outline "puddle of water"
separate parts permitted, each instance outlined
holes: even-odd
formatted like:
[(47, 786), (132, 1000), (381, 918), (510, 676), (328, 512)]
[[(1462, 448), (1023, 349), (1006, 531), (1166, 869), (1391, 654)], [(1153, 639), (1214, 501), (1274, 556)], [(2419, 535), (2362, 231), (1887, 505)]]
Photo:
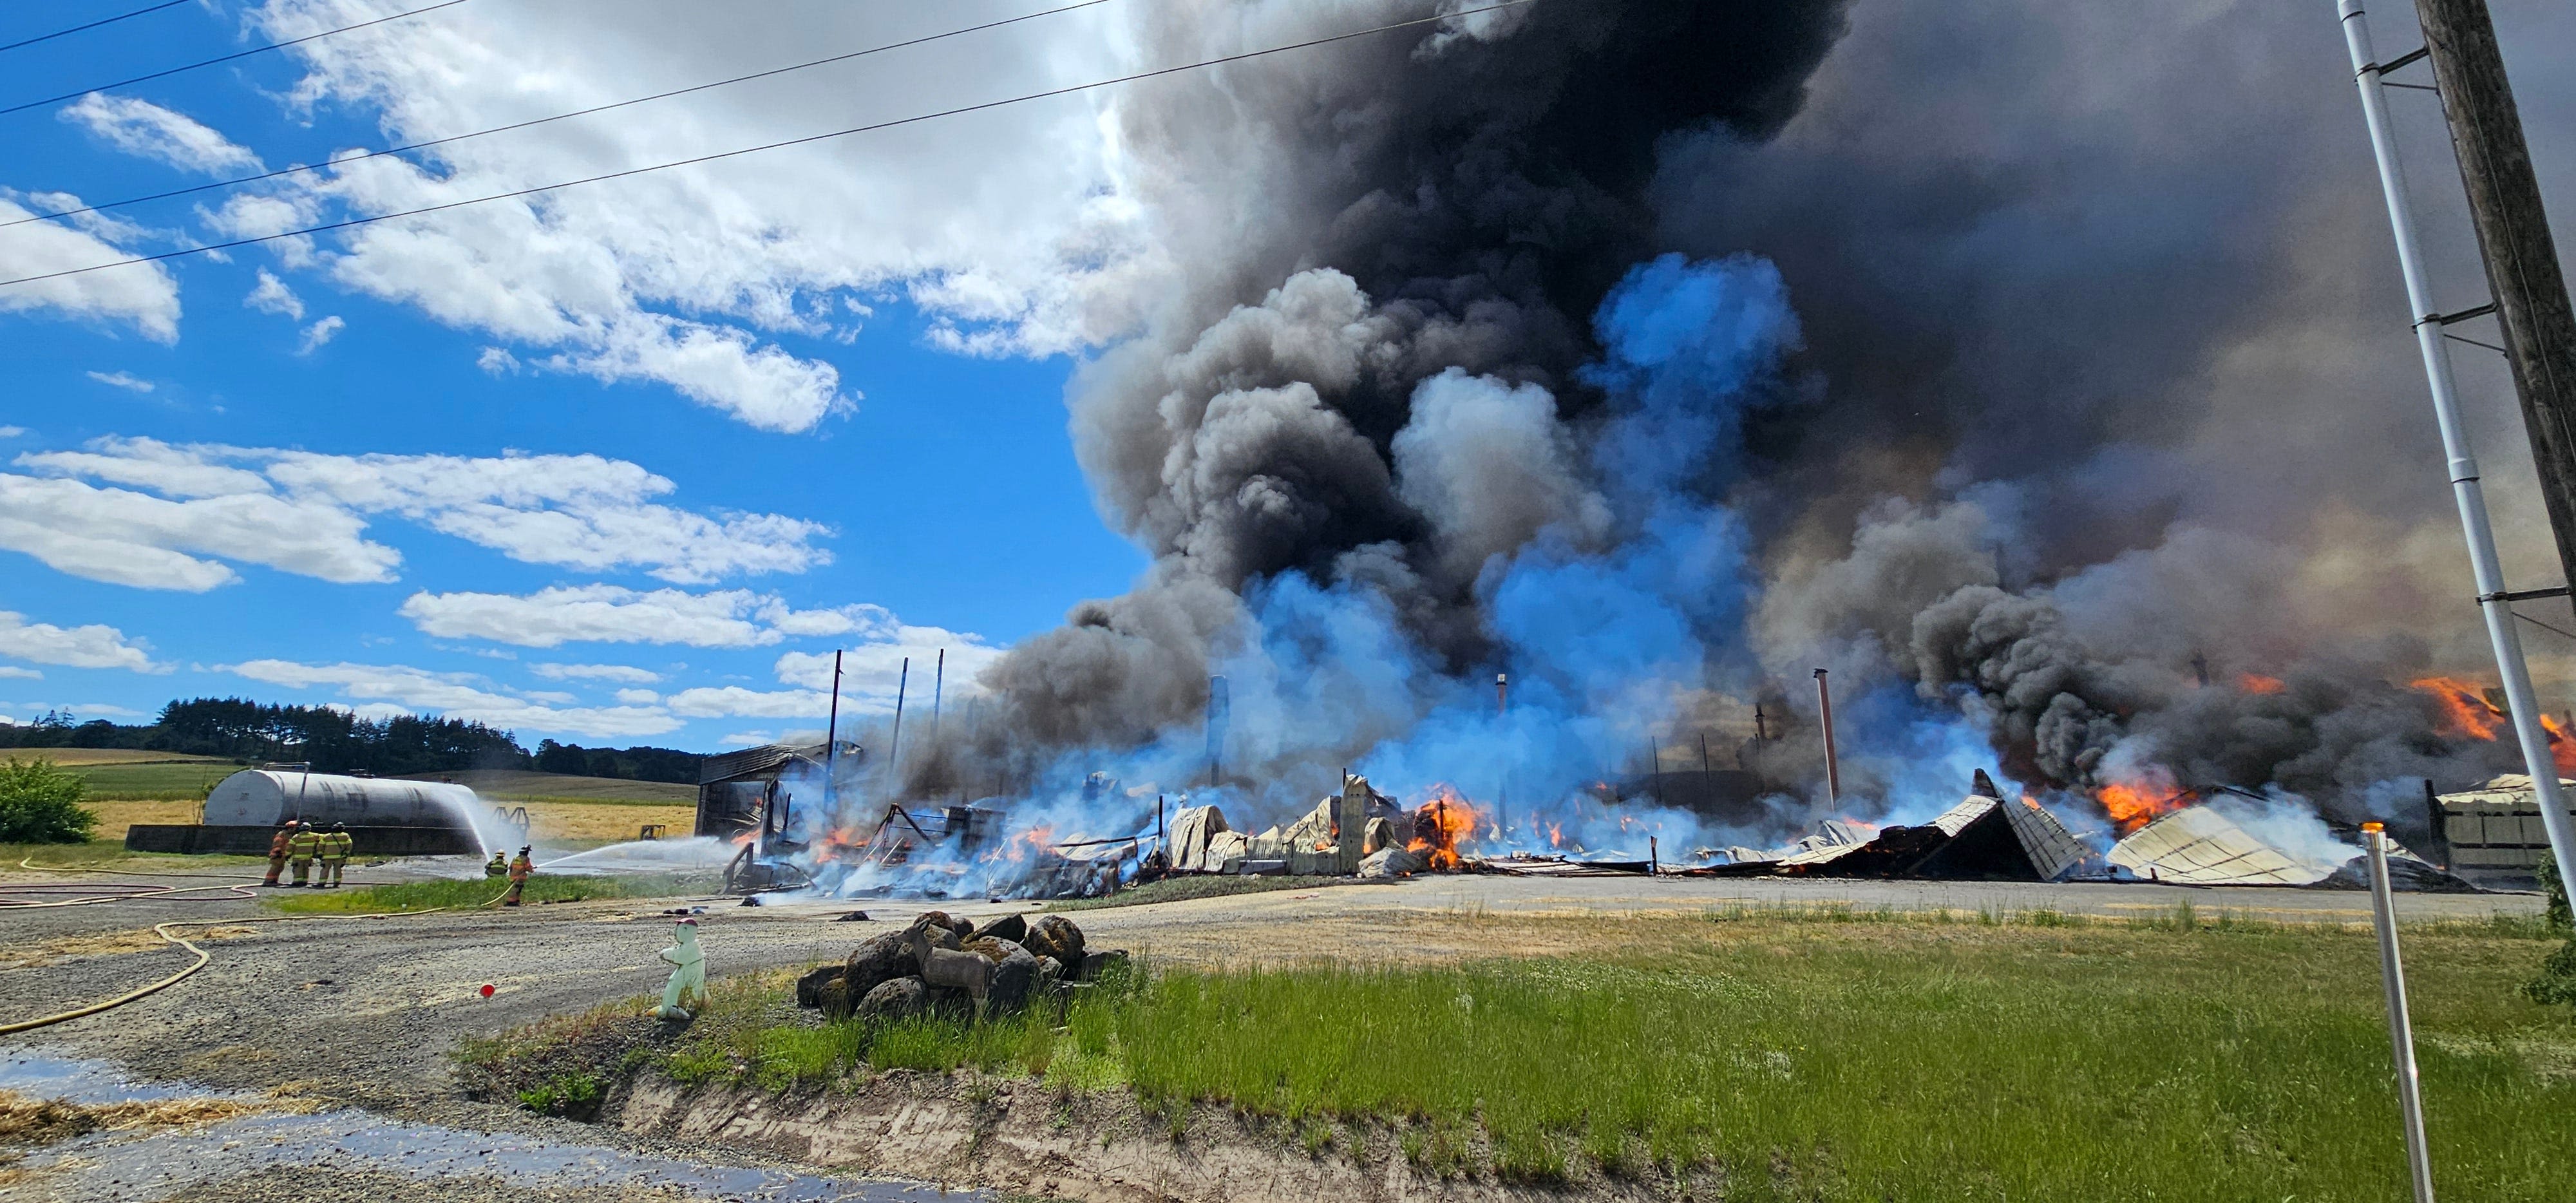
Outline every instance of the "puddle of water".
[[(23, 1186), (42, 1194), (21, 1197), (17, 1188), (0, 1186), (0, 1198), (52, 1197), (131, 1203), (183, 1198), (196, 1189), (278, 1167), (398, 1172), (415, 1178), (492, 1177), (518, 1184), (563, 1188), (623, 1186), (674, 1187), (711, 1199), (757, 1203), (914, 1203), (935, 1198), (986, 1201), (989, 1195), (897, 1181), (837, 1179), (752, 1168), (709, 1165), (519, 1135), (394, 1122), (357, 1110), (335, 1110), (306, 1115), (253, 1115), (197, 1128), (105, 1132), (32, 1151), (16, 1168), (30, 1172)], [(173, 1085), (130, 1082), (106, 1063), (15, 1052), (0, 1055), (0, 1088), (35, 1097), (94, 1104), (178, 1098), (252, 1098)]]

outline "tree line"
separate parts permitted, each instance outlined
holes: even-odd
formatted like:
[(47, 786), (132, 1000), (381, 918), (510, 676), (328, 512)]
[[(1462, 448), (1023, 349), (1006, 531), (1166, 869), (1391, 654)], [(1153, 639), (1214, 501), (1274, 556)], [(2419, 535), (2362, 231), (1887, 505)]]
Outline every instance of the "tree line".
[(701, 755), (657, 747), (589, 748), (544, 739), (533, 756), (509, 732), (466, 720), (406, 715), (371, 720), (333, 707), (260, 703), (238, 698), (196, 698), (169, 702), (152, 723), (125, 725), (102, 719), (82, 722), (52, 710), (27, 725), (0, 726), (0, 749), (119, 748), (217, 756), (249, 761), (309, 762), (315, 771), (393, 776), (476, 770), (510, 769), (695, 784)]

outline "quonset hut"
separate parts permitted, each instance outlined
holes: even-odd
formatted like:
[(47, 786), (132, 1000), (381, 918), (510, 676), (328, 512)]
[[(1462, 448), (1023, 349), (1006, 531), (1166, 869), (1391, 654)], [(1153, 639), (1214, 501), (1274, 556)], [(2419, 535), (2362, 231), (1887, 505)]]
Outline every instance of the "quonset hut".
[(477, 808), (485, 805), (471, 788), (455, 784), (310, 773), (292, 769), (251, 769), (232, 774), (214, 787), (204, 803), (201, 825), (134, 825), (127, 830), (126, 847), (133, 851), (265, 854), (276, 826), (292, 817), (321, 825), (346, 824), (359, 855), (488, 855), (473, 823)]

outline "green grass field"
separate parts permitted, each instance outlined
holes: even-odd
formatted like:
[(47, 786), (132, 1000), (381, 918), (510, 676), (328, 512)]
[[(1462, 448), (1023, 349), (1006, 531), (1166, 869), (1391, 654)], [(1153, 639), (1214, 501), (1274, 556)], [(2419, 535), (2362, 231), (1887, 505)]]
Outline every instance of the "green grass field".
[[(343, 888), (321, 891), (283, 891), (265, 899), (271, 907), (285, 912), (355, 914), (409, 910), (478, 908), (497, 899), (508, 887), (505, 879), (480, 878), (407, 882), (360, 888)], [(710, 893), (719, 885), (714, 876), (647, 875), (604, 877), (535, 874), (530, 877), (521, 899), (528, 905), (603, 899), (686, 896)]]
[[(1158, 967), (1135, 990), (1086, 995), (1056, 1028), (1052, 1016), (983, 1025), (777, 1023), (784, 973), (728, 981), (689, 1038), (654, 1062), (681, 1081), (739, 1079), (779, 1087), (894, 1067), (1037, 1076), (1063, 1089), (1124, 1090), (1178, 1126), (1195, 1103), (1276, 1119), (1314, 1152), (1354, 1125), (1395, 1124), (1405, 1153), (1422, 1171), (1538, 1182), (1673, 1166), (1723, 1167), (1726, 1199), (1890, 1200), (2103, 1199), (2383, 1200), (2404, 1197), (2406, 1177), (2372, 938), (2364, 931), (2212, 924), (2183, 913), (2152, 924), (2083, 923), (2046, 913), (2007, 920), (1749, 913), (1700, 919), (1592, 920), (1570, 929), (1599, 935), (1592, 955), (1462, 963), (1225, 970)], [(2527, 923), (2411, 929), (2406, 935), (2437, 1184), (2448, 1198), (2576, 1199), (2576, 1021), (2523, 1000), (2515, 990), (2552, 945)], [(1501, 941), (1550, 921), (1466, 916), (1457, 922)], [(528, 1046), (489, 1045), (479, 1056), (532, 1056)]]

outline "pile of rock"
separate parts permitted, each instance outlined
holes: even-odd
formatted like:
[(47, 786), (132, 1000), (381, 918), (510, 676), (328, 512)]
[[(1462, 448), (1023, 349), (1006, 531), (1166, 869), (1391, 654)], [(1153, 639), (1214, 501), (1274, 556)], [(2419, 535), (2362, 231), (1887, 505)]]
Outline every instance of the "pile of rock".
[(966, 1015), (1019, 1011), (1036, 1000), (1060, 995), (1069, 983), (1095, 981), (1108, 966), (1125, 961), (1124, 951), (1090, 951), (1078, 926), (1061, 916), (1045, 915), (1030, 923), (1023, 915), (1006, 915), (980, 928), (937, 910), (918, 915), (903, 931), (879, 935), (859, 945), (842, 964), (820, 966), (797, 981), (796, 997), (799, 1007), (821, 1010), (827, 1018), (895, 1019), (930, 1012)]

